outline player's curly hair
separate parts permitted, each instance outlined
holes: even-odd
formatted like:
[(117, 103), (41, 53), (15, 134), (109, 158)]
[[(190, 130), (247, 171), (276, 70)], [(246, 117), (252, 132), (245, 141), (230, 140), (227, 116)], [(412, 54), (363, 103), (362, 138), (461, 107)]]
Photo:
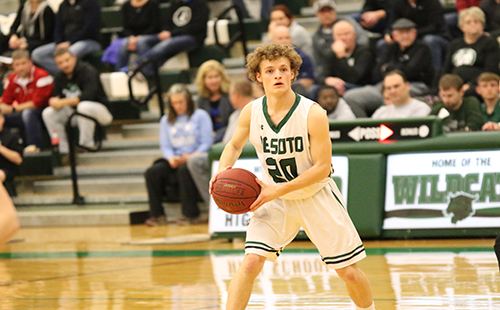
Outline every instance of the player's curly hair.
[(290, 60), (290, 67), (294, 74), (294, 79), (291, 81), (294, 82), (297, 77), (299, 73), (299, 69), (302, 63), (302, 60), (291, 44), (285, 44), (270, 43), (259, 46), (254, 52), (250, 53), (247, 57), (247, 64), (246, 66), (249, 79), (253, 81), (257, 81), (256, 77), (256, 73), (260, 71), (260, 63), (264, 60), (273, 61), (283, 57)]

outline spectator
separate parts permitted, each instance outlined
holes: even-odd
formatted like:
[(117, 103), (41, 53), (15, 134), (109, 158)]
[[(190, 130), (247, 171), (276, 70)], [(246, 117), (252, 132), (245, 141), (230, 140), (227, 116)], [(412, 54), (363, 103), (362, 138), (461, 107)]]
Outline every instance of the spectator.
[(215, 133), (216, 134), (214, 142), (220, 142), (222, 139), (229, 121), (229, 118), (234, 109), (230, 102), (228, 93), (230, 85), (229, 77), (226, 74), (224, 66), (215, 60), (208, 60), (199, 67), (195, 81), (200, 96), (198, 99), (198, 107), (204, 110), (210, 115)]
[(6, 190), (4, 186), (0, 184), (0, 246), (2, 246), (9, 241), (12, 236), (19, 230), (20, 226), (15, 207)]
[(486, 72), (499, 73), (500, 50), (498, 42), (493, 38), (484, 33), (485, 20), (485, 16), (482, 10), (477, 7), (473, 7), (463, 10), (459, 14), (459, 26), (464, 33), (464, 37), (452, 41), (447, 54), (443, 70), (445, 74), (458, 74), (469, 87), (467, 94), (473, 96), (478, 77), (481, 73)]
[(383, 34), (383, 33), (388, 25), (388, 17), (390, 10), (390, 0), (365, 0), (361, 13), (357, 13), (350, 15), (362, 26), (366, 29), (371, 31)]
[(271, 20), (269, 26), (268, 36), (264, 38), (263, 42), (268, 43), (272, 41), (270, 35), (274, 28), (278, 26), (284, 26), (289, 28), (290, 34), (295, 46), (296, 46), (306, 53), (308, 56), (312, 57), (313, 54), (312, 49), (312, 38), (308, 31), (303, 27), (296, 22), (293, 17), (288, 8), (284, 5), (276, 5), (271, 12)]
[(356, 34), (353, 26), (348, 22), (344, 20), (336, 22), (333, 28), (333, 42), (328, 53), (325, 52), (324, 57), (321, 57), (321, 62), (316, 63), (318, 75), (318, 83), (332, 86), (336, 88), (341, 96), (347, 90), (365, 85), (370, 82), (370, 73), (374, 62), (374, 58), (369, 48), (365, 46), (356, 44)]
[(163, 158), (156, 160), (153, 164), (145, 173), (146, 184), (148, 192), (150, 209), (150, 218), (144, 223), (148, 226), (165, 225), (167, 221), (162, 204), (162, 199), (166, 194), (166, 185), (179, 184), (180, 197), (183, 217), (176, 220), (178, 224), (200, 223), (207, 220), (201, 217), (197, 203), (200, 197), (186, 163), (190, 157), (202, 153), (206, 153), (210, 148), (213, 142), (212, 133), (212, 126), (209, 115), (201, 109), (195, 109), (191, 95), (185, 85), (175, 83), (170, 89), (168, 95), (168, 114), (162, 117), (160, 121), (160, 146), (163, 153)]
[(40, 46), (33, 50), (32, 57), (34, 63), (43, 68), (53, 75), (59, 74), (59, 69), (54, 61), (53, 54), (56, 49), (69, 49), (69, 51), (80, 59), (92, 52), (100, 50), (99, 37), (100, 39), (100, 7), (97, 0), (64, 0), (60, 5), (56, 16), (54, 38), (55, 42)]
[[(302, 59), (302, 64), (299, 70), (299, 74), (296, 80), (292, 85), (292, 89), (297, 92), (303, 95), (306, 95), (308, 89), (313, 85), (315, 81), (314, 76), (314, 68), (311, 60), (307, 54), (298, 47), (294, 46), (296, 51)], [(285, 26), (277, 26), (268, 34), (272, 42), (280, 44), (293, 44), (293, 40), (290, 34), (289, 28)]]
[(439, 80), (439, 95), (442, 101), (441, 103), (437, 103), (432, 107), (430, 115), (436, 115), (443, 120), (443, 132), (472, 131), (482, 130), (481, 129), (484, 123), (482, 113), (478, 99), (472, 96), (468, 97), (464, 97), (465, 90), (464, 87), (464, 83), (461, 77), (455, 74), (446, 74)]
[(500, 2), (496, 0), (482, 0), (479, 6), (485, 14), (486, 19), (485, 30), (493, 37), (499, 38), (500, 34)]
[(410, 84), (410, 94), (412, 97), (426, 94), (433, 79), (434, 71), (428, 46), (416, 39), (417, 35), (416, 24), (407, 19), (403, 18), (396, 21), (393, 25), (392, 35), (394, 42), (386, 46), (386, 50), (379, 58), (373, 72), (373, 79), (377, 84), (350, 90), (344, 94), (344, 98), (350, 106), (357, 117), (367, 117), (383, 104), (384, 100), (381, 90), (383, 83), (381, 82), (386, 74), (394, 70), (399, 70), (403, 72)]
[[(433, 65), (437, 69), (442, 67), (442, 61), (448, 47), (448, 39), (450, 38), (443, 14), (443, 10), (439, 0), (394, 0), (392, 4), (392, 10), (390, 17), (389, 25), (391, 25), (400, 18), (406, 18), (412, 21), (416, 24), (417, 36), (421, 40), (430, 47)], [(389, 26), (386, 31), (385, 40), (388, 44), (394, 42), (390, 35), (391, 29)]]
[(455, 3), (456, 8), (456, 12), (453, 12), (444, 14), (444, 17), (452, 38), (457, 38), (462, 36), (463, 34), (458, 25), (458, 13), (463, 10), (467, 8), (475, 6), (479, 6), (482, 0), (456, 0)]
[[(0, 100), (0, 111), (5, 117), (5, 127), (16, 127), (25, 129), (27, 145), (25, 152), (38, 152), (42, 146), (42, 134), (43, 130), (42, 121), (42, 110), (48, 105), (48, 101), (54, 86), (52, 77), (44, 70), (33, 65), (27, 50), (16, 50), (12, 55), (14, 73), (10, 75), (4, 88), (4, 92)], [(13, 106), (14, 102), (18, 105)]]
[(481, 74), (478, 79), (478, 85), (476, 88), (476, 92), (481, 96), (483, 100), (483, 104), (481, 106), (485, 123), (482, 128), (482, 130), (500, 130), (500, 97), (499, 99), (500, 91), (499, 87), (500, 85), (500, 76), (496, 74), (487, 72)]
[[(230, 117), (228, 127), (222, 140), (223, 144), (229, 142), (235, 131), (238, 124), (239, 115), (244, 107), (254, 99), (252, 83), (247, 80), (240, 80), (231, 84), (229, 95), (232, 104), (235, 110)], [(194, 182), (205, 203), (208, 205), (210, 200), (209, 190), (210, 170), (208, 155), (209, 154), (205, 152), (190, 157), (187, 162), (187, 166), (191, 175), (195, 175)]]
[(431, 109), (427, 104), (411, 97), (410, 94), (410, 84), (407, 80), (403, 72), (399, 70), (395, 70), (388, 73), (387, 74), (384, 79), (384, 89), (388, 94), (391, 104), (389, 105), (384, 105), (377, 109), (372, 116), (373, 119), (402, 118), (423, 117), (428, 115)]
[[(138, 58), (132, 62), (132, 69), (136, 67), (144, 61), (149, 60), (153, 61), (158, 69), (165, 62), (172, 57), (182, 52), (191, 51), (203, 46), (207, 31), (207, 24), (209, 17), (209, 8), (205, 0), (174, 0), (169, 10), (170, 14), (166, 19), (166, 23), (162, 31), (158, 34), (144, 35), (142, 39), (137, 44)], [(147, 66), (141, 71), (147, 76), (152, 76), (154, 72), (152, 66)]]
[(53, 42), (53, 38), (55, 22), (55, 16), (53, 11), (45, 0), (29, 0), (20, 6), (15, 19), (10, 29), (9, 49), (13, 50), (22, 49), (26, 49), (32, 51), (39, 46)]
[[(89, 116), (95, 119), (102, 125), (109, 125), (113, 118), (106, 106), (107, 102), (107, 98), (104, 92), (97, 70), (89, 64), (77, 59), (77, 56), (71, 53), (69, 49), (57, 49), (54, 53), (55, 62), (61, 71), (55, 78), (55, 83), (51, 98), (49, 100), (49, 106), (43, 111), (42, 116), (45, 124), (49, 133), (53, 137), (56, 133), (60, 140), (59, 149), (60, 154), (67, 154), (69, 150), (69, 145), (66, 135), (65, 126), (70, 116), (76, 111)], [(89, 148), (95, 148), (94, 135), (95, 123), (85, 118), (77, 117), (77, 122), (79, 130), (79, 145)]]
[[(316, 13), (316, 16), (320, 22), (320, 26), (313, 36), (313, 59), (315, 64), (321, 63), (325, 63), (332, 51), (331, 47), (333, 43), (333, 27), (336, 22), (340, 20), (344, 20), (350, 22), (354, 27), (356, 34), (356, 39), (357, 45), (369, 45), (369, 40), (366, 32), (351, 16), (338, 16), (336, 10), (336, 3), (332, 0), (318, 0), (314, 2), (313, 7)], [(320, 72), (316, 72), (316, 76), (320, 76)]]
[(142, 41), (146, 38), (144, 35), (157, 35), (161, 30), (161, 20), (159, 2), (156, 0), (131, 0), (123, 5), (121, 9), (124, 29), (123, 32), (124, 39), (119, 42), (121, 42), (116, 64), (116, 70), (120, 70), (124, 67), (128, 66), (130, 54), (136, 52), (143, 54), (147, 52), (147, 50), (139, 52), (138, 47), (143, 47)]
[(326, 110), (329, 120), (350, 120), (356, 118), (354, 114), (349, 106), (339, 95), (338, 91), (335, 87), (327, 85), (323, 85), (320, 89), (318, 93), (318, 98), (317, 102), (322, 108)]
[(23, 160), (22, 156), (23, 148), (23, 141), (21, 137), (16, 133), (5, 128), (4, 127), (5, 120), (4, 116), (0, 112), (0, 182), (4, 183), (7, 181), (12, 181), (19, 172), (19, 166)]

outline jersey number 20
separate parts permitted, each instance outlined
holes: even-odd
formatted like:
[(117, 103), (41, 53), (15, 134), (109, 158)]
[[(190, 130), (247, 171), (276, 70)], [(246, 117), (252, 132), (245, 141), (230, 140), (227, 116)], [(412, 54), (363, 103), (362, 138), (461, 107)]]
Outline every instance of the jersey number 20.
[(298, 176), (297, 169), (296, 159), (292, 157), (293, 158), (284, 158), (279, 161), (279, 165), (274, 158), (270, 157), (266, 159), (266, 163), (268, 167), (268, 173), (273, 179), (274, 183), (280, 183), (287, 182), (292, 180)]

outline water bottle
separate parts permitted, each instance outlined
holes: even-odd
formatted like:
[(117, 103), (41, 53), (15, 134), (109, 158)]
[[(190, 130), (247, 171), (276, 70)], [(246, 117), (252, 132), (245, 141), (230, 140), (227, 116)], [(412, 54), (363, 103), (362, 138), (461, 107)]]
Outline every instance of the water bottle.
[(53, 130), (51, 136), (51, 143), (53, 148), (53, 152), (56, 153), (60, 152), (59, 151), (59, 146), (60, 140), (59, 136), (57, 132), (57, 130)]

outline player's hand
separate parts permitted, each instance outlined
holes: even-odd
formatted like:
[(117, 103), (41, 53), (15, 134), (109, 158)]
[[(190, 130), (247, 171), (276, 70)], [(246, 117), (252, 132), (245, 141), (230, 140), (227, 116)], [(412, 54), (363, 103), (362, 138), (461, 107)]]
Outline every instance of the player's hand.
[(254, 212), (264, 204), (279, 197), (280, 197), (280, 193), (278, 191), (278, 186), (265, 184), (260, 180), (256, 177), (256, 181), (261, 187), (261, 191), (259, 195), (252, 205), (250, 206), (249, 210), (250, 212)]
[(228, 166), (223, 169), (219, 171), (214, 175), (212, 177), (209, 183), (209, 193), (211, 196), (212, 192), (212, 187), (213, 181), (214, 183), (220, 173), (224, 171), (233, 168), (230, 166)]

